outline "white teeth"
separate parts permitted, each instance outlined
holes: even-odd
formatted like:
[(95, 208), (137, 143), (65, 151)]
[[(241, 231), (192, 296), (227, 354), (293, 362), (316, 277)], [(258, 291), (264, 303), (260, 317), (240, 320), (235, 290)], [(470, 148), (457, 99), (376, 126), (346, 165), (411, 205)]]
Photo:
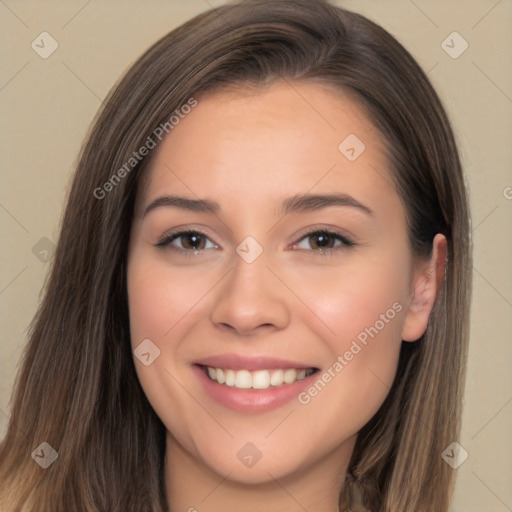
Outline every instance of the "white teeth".
[(275, 387), (285, 384), (291, 384), (298, 380), (302, 380), (313, 373), (314, 369), (295, 369), (261, 370), (253, 371), (243, 370), (237, 371), (229, 369), (206, 367), (206, 372), (210, 379), (224, 385), (241, 389), (267, 389), (272, 386)]
[(225, 373), (225, 383), (226, 385), (231, 387), (235, 386), (235, 374), (234, 370), (226, 370)]
[(297, 371), (294, 369), (287, 369), (284, 373), (284, 378), (283, 376), (284, 383), (289, 384), (293, 383), (296, 379), (297, 375)]
[(250, 372), (246, 370), (242, 370), (237, 372), (236, 371), (235, 386), (236, 387), (240, 389), (250, 389), (252, 386), (252, 376)]
[(306, 376), (306, 370), (302, 369), (302, 370), (297, 371), (297, 375), (296, 379), (299, 380), (303, 380)]
[(270, 382), (272, 386), (277, 386), (282, 385), (284, 381), (283, 376), (284, 378), (284, 374), (283, 370), (280, 369), (273, 372), (272, 371)]
[(259, 371), (252, 372), (252, 387), (255, 389), (267, 389), (270, 385), (271, 380), (269, 371), (264, 370)]
[(226, 382), (226, 378), (223, 370), (219, 368), (217, 368), (216, 371), (216, 379), (220, 384), (224, 384)]

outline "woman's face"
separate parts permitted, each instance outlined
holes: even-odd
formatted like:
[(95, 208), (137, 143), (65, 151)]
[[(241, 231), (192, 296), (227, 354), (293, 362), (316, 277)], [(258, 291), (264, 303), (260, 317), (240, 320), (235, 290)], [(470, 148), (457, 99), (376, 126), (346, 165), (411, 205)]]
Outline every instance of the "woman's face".
[(264, 482), (310, 468), (322, 461), (347, 461), (358, 431), (376, 412), (388, 393), (396, 371), (402, 339), (412, 341), (422, 335), (429, 313), (414, 305), (414, 291), (420, 282), (422, 267), (414, 263), (408, 242), (404, 211), (391, 179), (379, 134), (356, 104), (344, 96), (315, 84), (301, 83), (277, 83), (262, 92), (217, 93), (203, 98), (157, 147), (145, 185), (138, 195), (129, 251), (128, 284), (131, 336), (137, 373), (147, 398), (166, 427), (171, 454), (240, 482)]

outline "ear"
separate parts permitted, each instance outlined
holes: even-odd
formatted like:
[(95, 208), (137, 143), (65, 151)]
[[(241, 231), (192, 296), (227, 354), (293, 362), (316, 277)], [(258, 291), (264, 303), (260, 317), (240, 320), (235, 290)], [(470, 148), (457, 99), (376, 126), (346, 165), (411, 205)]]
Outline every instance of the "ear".
[(407, 341), (416, 341), (423, 335), (426, 330), (429, 317), (440, 289), (443, 283), (445, 273), (447, 252), (447, 242), (445, 236), (441, 234), (437, 234), (433, 240), (432, 254), (429, 260), (420, 264), (413, 273), (412, 288), (409, 298), (410, 300), (402, 330), (402, 340)]

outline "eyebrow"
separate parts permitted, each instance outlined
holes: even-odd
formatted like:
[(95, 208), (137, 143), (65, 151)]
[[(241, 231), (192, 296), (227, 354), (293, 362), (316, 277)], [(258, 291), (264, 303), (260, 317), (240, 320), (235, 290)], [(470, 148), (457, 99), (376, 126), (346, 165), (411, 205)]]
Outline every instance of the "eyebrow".
[(143, 218), (151, 211), (161, 207), (173, 207), (195, 212), (203, 212), (217, 214), (220, 210), (220, 205), (216, 202), (204, 199), (193, 199), (174, 195), (170, 196), (163, 196), (156, 199), (149, 204), (145, 209), (142, 215)]
[(355, 208), (373, 217), (375, 213), (367, 206), (357, 200), (348, 194), (340, 193), (338, 194), (300, 194), (292, 196), (283, 201), (281, 212), (283, 216), (293, 212), (303, 212), (314, 211), (329, 207), (335, 206), (350, 207)]
[[(375, 213), (367, 206), (357, 200), (353, 197), (347, 194), (339, 193), (341, 194), (298, 194), (285, 199), (282, 204), (279, 210), (282, 216), (286, 215), (293, 212), (305, 212), (314, 211), (334, 206), (349, 207), (357, 209), (373, 217)], [(200, 212), (216, 214), (220, 213), (220, 204), (214, 201), (205, 199), (194, 199), (172, 195), (166, 195), (158, 198), (151, 202), (145, 209), (142, 215), (143, 218), (150, 212), (161, 207), (172, 207), (195, 212)]]

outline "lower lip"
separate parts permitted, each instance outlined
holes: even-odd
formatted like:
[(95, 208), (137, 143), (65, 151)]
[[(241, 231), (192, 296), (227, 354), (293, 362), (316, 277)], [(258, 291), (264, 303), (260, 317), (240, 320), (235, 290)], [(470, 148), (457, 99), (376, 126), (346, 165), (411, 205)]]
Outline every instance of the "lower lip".
[(316, 376), (316, 372), (302, 380), (276, 387), (271, 387), (263, 390), (245, 389), (240, 389), (215, 382), (208, 377), (202, 367), (195, 365), (193, 368), (206, 391), (212, 398), (221, 404), (233, 410), (246, 413), (262, 413), (279, 407), (296, 398), (305, 388), (309, 386), (312, 378)]

